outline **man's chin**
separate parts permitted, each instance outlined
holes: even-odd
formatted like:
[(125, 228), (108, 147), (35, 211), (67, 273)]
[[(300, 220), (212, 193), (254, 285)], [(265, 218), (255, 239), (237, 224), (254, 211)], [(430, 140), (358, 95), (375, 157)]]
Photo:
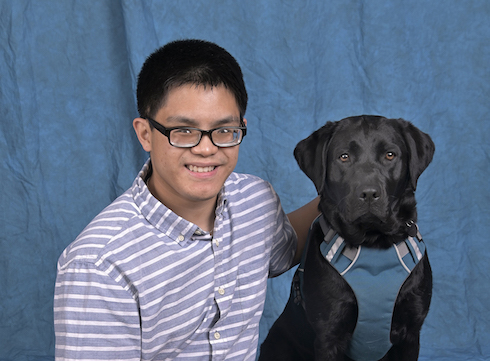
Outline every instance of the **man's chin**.
[(202, 189), (202, 188), (194, 191), (188, 194), (188, 199), (193, 202), (198, 203), (203, 202), (216, 201), (220, 190), (212, 189)]

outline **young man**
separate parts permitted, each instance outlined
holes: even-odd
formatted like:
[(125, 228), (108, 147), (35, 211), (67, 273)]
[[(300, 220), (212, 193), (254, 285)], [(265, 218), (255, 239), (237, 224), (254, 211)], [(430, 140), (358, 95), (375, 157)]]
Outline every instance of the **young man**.
[(230, 54), (213, 43), (196, 40), (171, 42), (147, 58), (139, 75), (137, 91), (139, 116), (132, 124), (144, 149), (150, 153), (150, 158), (130, 188), (97, 216), (59, 258), (54, 304), (56, 360), (254, 360), (258, 339), (258, 327), (265, 300), (267, 278), (281, 274), (299, 261), (309, 225), (317, 214), (317, 199), (286, 217), (270, 184), (254, 176), (234, 173), (240, 144), (246, 133), (245, 113), (247, 96), (240, 67)]

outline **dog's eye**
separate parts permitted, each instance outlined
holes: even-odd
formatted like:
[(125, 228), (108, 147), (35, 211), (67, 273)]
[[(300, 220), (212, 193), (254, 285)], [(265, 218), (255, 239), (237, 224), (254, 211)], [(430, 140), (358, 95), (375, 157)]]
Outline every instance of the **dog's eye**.
[(393, 160), (395, 157), (396, 156), (394, 152), (387, 152), (385, 156), (386, 159), (389, 160)]
[(345, 162), (349, 160), (349, 155), (350, 154), (344, 153), (340, 156), (340, 160), (343, 162)]

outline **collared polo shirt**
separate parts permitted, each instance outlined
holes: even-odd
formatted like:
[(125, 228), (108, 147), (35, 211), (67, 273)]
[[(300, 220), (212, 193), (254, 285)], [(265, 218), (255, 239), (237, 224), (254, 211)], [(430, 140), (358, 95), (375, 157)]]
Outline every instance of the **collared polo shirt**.
[(56, 360), (254, 360), (258, 341), (258, 327), (264, 304), (268, 277), (277, 275), (290, 268), (296, 247), (296, 236), (270, 184), (255, 176), (232, 173), (226, 181), (218, 197), (213, 235), (175, 214), (152, 196), (144, 182), (149, 166), (147, 162), (131, 187), (93, 220), (59, 258), (54, 303)]

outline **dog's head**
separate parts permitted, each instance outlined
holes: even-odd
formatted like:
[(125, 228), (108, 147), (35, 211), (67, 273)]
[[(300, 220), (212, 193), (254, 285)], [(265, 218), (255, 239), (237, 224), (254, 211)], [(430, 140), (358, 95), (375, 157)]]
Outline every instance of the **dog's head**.
[(320, 208), (329, 223), (350, 244), (364, 244), (379, 247), (386, 247), (405, 238), (407, 229), (406, 222), (416, 221), (416, 204), (414, 194), (419, 177), (432, 160), (435, 147), (430, 137), (405, 120), (363, 115), (343, 119), (337, 122), (329, 122), (298, 144), (294, 152), (297, 161), (301, 169), (313, 182), (321, 197)]

